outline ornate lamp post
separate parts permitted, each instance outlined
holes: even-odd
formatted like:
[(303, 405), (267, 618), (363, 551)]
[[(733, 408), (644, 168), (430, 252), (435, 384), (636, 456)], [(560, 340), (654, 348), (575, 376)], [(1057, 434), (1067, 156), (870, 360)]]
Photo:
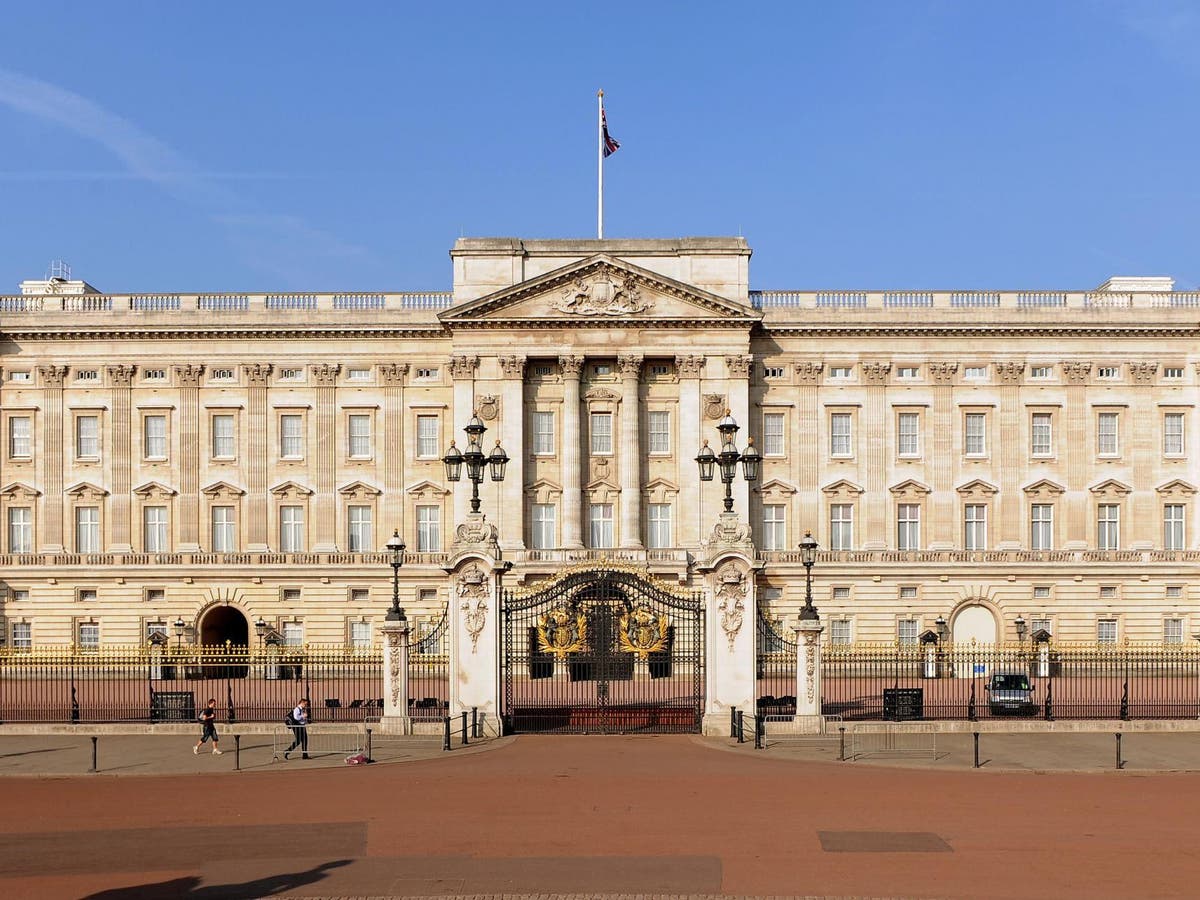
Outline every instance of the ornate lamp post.
[(174, 623), (174, 628), (177, 638), (177, 653), (181, 648), (182, 639), (185, 629), (185, 623), (182, 617), (178, 617)]
[(934, 623), (936, 628), (940, 643), (944, 643), (947, 641), (949, 634), (948, 624), (943, 615), (939, 614)]
[(406, 622), (406, 617), (404, 611), (399, 604), (399, 598), (398, 579), (399, 571), (403, 564), (406, 546), (396, 529), (385, 546), (390, 556), (389, 561), (393, 571), (393, 587), (392, 604), (385, 621), (400, 622)]
[(762, 454), (753, 446), (753, 438), (748, 439), (746, 450), (739, 452), (734, 442), (739, 427), (727, 408), (724, 418), (718, 423), (717, 428), (721, 435), (722, 444), (720, 454), (714, 453), (705, 440), (699, 453), (695, 459), (699, 467), (701, 481), (712, 481), (714, 474), (714, 469), (719, 467), (721, 480), (725, 486), (724, 511), (728, 513), (733, 511), (733, 502), (731, 486), (735, 478), (737, 463), (741, 461), (743, 468), (743, 476), (747, 482), (755, 482), (758, 478)]
[(815, 621), (819, 619), (818, 613), (813, 604), (812, 587), (812, 569), (815, 563), (818, 543), (812, 536), (810, 531), (806, 531), (804, 538), (800, 541), (799, 546), (801, 553), (801, 560), (806, 570), (806, 591), (805, 604), (800, 614), (800, 620), (805, 621)]
[(1014, 622), (1019, 644), (1023, 645), (1027, 630), (1027, 625), (1026, 621), (1022, 615), (1018, 614), (1018, 615)]
[(471, 513), (477, 515), (480, 511), (479, 485), (484, 479), (485, 467), (490, 470), (491, 480), (495, 482), (503, 482), (505, 475), (505, 468), (509, 459), (498, 440), (490, 454), (484, 454), (481, 443), (481, 437), (487, 429), (476, 412), (464, 429), (468, 436), (468, 444), (465, 452), (459, 450), (452, 441), (443, 459), (446, 469), (447, 481), (458, 482), (461, 478), (463, 463), (466, 465), (468, 478), (472, 484)]
[(254, 623), (255, 632), (260, 641), (261, 642), (266, 632), (267, 624), (264, 619), (260, 616)]

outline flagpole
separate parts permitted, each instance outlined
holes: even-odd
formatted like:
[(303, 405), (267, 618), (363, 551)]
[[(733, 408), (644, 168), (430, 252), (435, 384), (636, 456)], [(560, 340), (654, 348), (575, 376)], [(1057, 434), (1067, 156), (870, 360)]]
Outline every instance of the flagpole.
[(597, 235), (598, 239), (603, 239), (603, 167), (604, 151), (603, 128), (603, 89), (598, 91), (598, 110), (596, 146), (598, 155), (598, 180)]

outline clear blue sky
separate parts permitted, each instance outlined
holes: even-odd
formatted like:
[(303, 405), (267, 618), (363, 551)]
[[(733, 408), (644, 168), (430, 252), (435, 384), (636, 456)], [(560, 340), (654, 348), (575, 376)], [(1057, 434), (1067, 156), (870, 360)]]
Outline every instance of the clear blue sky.
[(0, 293), (13, 292), (22, 277), (42, 277), (51, 258), (66, 258), (79, 276), (111, 292), (252, 290), (424, 290), (450, 288), (449, 249), (457, 236), (595, 237), (595, 93), (603, 86), (611, 131), (623, 148), (606, 163), (606, 232), (611, 238), (744, 234), (753, 249), (753, 288), (1091, 288), (1112, 274), (1168, 274), (1184, 289), (1200, 285), (1200, 1), (1023, 2), (563, 3), (78, 3), (2, 0), (4, 52), (0, 62)]

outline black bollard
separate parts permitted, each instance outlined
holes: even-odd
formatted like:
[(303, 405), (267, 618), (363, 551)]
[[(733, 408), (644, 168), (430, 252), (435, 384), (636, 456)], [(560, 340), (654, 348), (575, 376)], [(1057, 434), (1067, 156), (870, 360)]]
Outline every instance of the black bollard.
[(461, 721), (462, 737), (461, 742), (464, 747), (469, 744), (468, 736), (468, 713), (464, 710), (461, 715)]
[(973, 745), (974, 753), (973, 768), (980, 768), (979, 751), (979, 744), (980, 732), (973, 732)]
[(235, 754), (235, 771), (240, 771), (240, 734), (234, 734)]
[(372, 749), (372, 728), (366, 728), (366, 759), (368, 763), (373, 762)]
[(472, 738), (477, 739), (481, 738), (480, 724), (477, 707), (472, 707), (471, 712), (471, 732)]
[(1121, 733), (1115, 733), (1116, 743), (1116, 767), (1118, 770), (1122, 770), (1124, 766), (1124, 761), (1122, 757), (1122, 737)]
[(443, 737), (443, 751), (447, 751), (451, 750), (450, 719), (448, 716), (443, 716), (443, 726), (444, 730)]
[(839, 738), (840, 742), (839, 757), (839, 761), (845, 761), (846, 758), (845, 753), (845, 733), (846, 731), (845, 726), (839, 726)]
[(730, 714), (731, 718), (730, 725), (730, 738), (737, 738), (737, 710), (732, 708), (731, 707)]
[(736, 710), (736, 727), (737, 743), (744, 743), (744, 714), (742, 710)]
[(94, 773), (98, 772), (98, 764), (97, 760), (98, 752), (98, 736), (91, 736), (92, 748), (92, 754), (91, 767), (89, 770), (90, 773)]

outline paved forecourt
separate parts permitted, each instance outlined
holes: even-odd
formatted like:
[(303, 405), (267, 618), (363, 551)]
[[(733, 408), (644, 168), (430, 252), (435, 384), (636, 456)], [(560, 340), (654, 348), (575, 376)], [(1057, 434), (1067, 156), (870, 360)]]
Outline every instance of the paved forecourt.
[[(837, 762), (801, 762), (781, 753), (730, 748), (729, 742), (686, 737), (522, 737), (397, 765), (318, 768), (285, 765), (205, 776), (22, 778), (5, 779), (6, 813), (0, 820), (0, 895), (25, 897), (334, 896), (414, 896), (479, 893), (578, 893), (988, 897), (1190, 895), (1200, 871), (1189, 821), (1200, 774), (1077, 773), (1061, 774), (1003, 773), (934, 764), (911, 769)], [(171, 759), (193, 760), (186, 746), (174, 749)]]

